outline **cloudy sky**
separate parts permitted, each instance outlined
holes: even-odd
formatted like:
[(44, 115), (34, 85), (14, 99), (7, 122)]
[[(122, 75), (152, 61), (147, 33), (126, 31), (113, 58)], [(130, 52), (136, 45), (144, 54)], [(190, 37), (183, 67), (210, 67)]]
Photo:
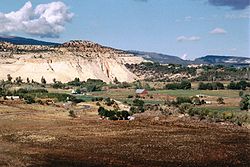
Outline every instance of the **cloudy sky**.
[(231, 55), (250, 57), (250, 45), (249, 41), (250, 35), (250, 0), (63, 0), (59, 1), (45, 0), (0, 0), (0, 35), (14, 35), (28, 37), (50, 41), (62, 42), (73, 39), (77, 39), (90, 40), (108, 46), (124, 49), (158, 52), (178, 56), (187, 59), (192, 59), (208, 54)]

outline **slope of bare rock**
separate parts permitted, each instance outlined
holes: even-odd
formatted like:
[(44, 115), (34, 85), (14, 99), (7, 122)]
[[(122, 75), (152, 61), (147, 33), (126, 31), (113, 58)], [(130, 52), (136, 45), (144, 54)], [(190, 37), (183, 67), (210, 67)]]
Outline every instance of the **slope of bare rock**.
[(112, 82), (115, 77), (122, 82), (124, 81), (131, 82), (139, 78), (125, 67), (125, 63), (134, 64), (144, 61), (144, 59), (127, 53), (123, 51), (107, 47), (88, 41), (71, 41), (61, 45), (53, 46), (16, 45), (5, 42), (0, 42), (0, 79), (6, 79), (6, 75), (9, 74), (14, 78), (20, 76), (25, 80), (28, 78), (38, 82), (40, 82), (42, 75), (48, 83), (52, 83), (54, 78), (58, 81), (67, 82), (72, 80), (77, 77), (83, 80), (87, 80), (88, 78), (97, 79), (101, 79), (106, 82)]

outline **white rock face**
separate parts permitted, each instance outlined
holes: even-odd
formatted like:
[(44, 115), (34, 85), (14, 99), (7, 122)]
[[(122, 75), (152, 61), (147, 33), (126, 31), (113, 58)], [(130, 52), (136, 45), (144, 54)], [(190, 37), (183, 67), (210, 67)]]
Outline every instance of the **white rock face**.
[(21, 76), (24, 81), (28, 78), (40, 83), (42, 75), (48, 83), (52, 83), (54, 78), (58, 81), (64, 82), (73, 81), (77, 76), (80, 80), (95, 79), (100, 79), (108, 83), (113, 81), (115, 77), (121, 82), (125, 81), (130, 83), (138, 78), (125, 67), (125, 63), (133, 64), (143, 62), (143, 58), (128, 54), (122, 51), (106, 47), (87, 41), (72, 41), (56, 47), (42, 46), (14, 45), (7, 43), (0, 43), (0, 79), (7, 80), (7, 74), (10, 74), (14, 78)]

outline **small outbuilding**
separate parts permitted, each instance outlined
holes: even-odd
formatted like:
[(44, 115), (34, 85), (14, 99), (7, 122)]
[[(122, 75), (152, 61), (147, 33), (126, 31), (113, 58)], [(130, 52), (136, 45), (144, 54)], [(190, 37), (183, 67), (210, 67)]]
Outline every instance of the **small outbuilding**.
[(144, 96), (148, 94), (148, 91), (144, 89), (136, 89), (136, 94), (140, 96)]
[(6, 96), (6, 99), (9, 100), (19, 100), (21, 98), (18, 96)]

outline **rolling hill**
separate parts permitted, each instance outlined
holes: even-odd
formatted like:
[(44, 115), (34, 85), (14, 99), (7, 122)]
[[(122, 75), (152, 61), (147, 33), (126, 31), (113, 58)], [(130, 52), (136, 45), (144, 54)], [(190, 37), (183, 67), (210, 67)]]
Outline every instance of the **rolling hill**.
[(18, 37), (14, 36), (0, 36), (0, 43), (1, 41), (4, 42), (9, 42), (13, 44), (20, 45), (47, 45), (45, 46), (54, 45), (58, 45), (59, 43), (48, 42), (44, 41), (37, 40), (29, 38)]
[(233, 65), (238, 66), (243, 65), (241, 66), (247, 65), (245, 66), (250, 65), (250, 58), (244, 57), (228, 56), (211, 55), (206, 55), (208, 56), (198, 58), (193, 61), (197, 64), (210, 64), (215, 65), (219, 64), (224, 65)]
[(133, 54), (137, 56), (142, 57), (147, 60), (153, 61), (154, 62), (158, 62), (162, 64), (179, 64), (186, 65), (191, 63), (190, 61), (184, 60), (177, 56), (173, 56), (159, 53), (151, 52), (135, 51), (126, 51), (129, 53)]

